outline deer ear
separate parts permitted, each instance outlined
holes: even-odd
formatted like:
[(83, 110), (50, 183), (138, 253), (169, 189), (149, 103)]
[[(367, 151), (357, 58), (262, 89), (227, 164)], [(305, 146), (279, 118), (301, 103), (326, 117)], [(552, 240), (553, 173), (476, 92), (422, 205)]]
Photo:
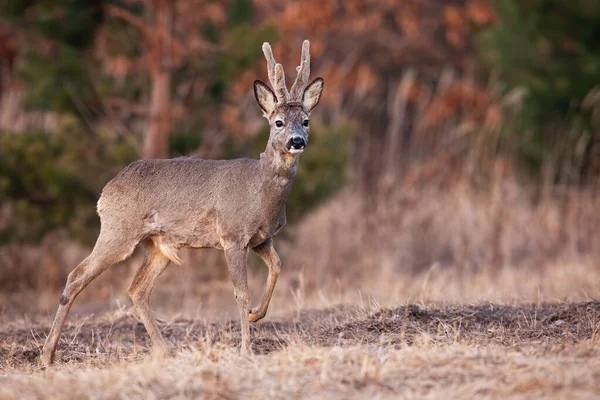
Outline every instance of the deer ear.
[(318, 103), (320, 99), (323, 90), (324, 84), (323, 78), (319, 77), (309, 84), (304, 91), (302, 99), (302, 103), (307, 112), (311, 112)]
[(270, 114), (275, 108), (277, 103), (277, 99), (274, 93), (266, 84), (259, 80), (254, 81), (254, 91), (255, 97), (258, 103), (261, 108), (266, 114)]

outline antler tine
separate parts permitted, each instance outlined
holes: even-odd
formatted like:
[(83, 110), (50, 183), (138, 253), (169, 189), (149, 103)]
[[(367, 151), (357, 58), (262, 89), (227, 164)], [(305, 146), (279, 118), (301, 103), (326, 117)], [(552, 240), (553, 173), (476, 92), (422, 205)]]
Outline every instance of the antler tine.
[(305, 89), (310, 75), (310, 44), (308, 40), (304, 40), (302, 48), (301, 61), (300, 66), (297, 67), (297, 76), (291, 89), (290, 94), (292, 101), (301, 101)]
[(269, 43), (265, 42), (262, 47), (268, 66), (268, 74), (269, 80), (277, 97), (279, 103), (283, 103), (289, 101), (289, 94), (285, 82), (285, 76), (282, 65), (275, 62), (273, 54), (272, 49)]
[(275, 66), (275, 79), (274, 88), (279, 104), (284, 103), (289, 101), (289, 94), (286, 86), (285, 79), (285, 74), (283, 68), (281, 64), (277, 63)]
[(264, 41), (262, 48), (264, 54), (267, 61), (268, 67), (268, 78), (272, 85), (274, 85), (275, 80), (274, 82), (275, 68), (276, 62), (273, 56), (272, 49), (269, 43), (265, 42)]

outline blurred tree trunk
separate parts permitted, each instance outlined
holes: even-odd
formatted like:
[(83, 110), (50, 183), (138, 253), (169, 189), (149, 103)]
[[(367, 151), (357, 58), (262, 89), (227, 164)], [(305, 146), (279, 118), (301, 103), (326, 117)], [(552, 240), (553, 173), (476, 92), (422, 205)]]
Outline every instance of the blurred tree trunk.
[(169, 154), (169, 137), (171, 125), (170, 121), (171, 113), (171, 94), (173, 62), (172, 57), (173, 47), (178, 45), (173, 35), (173, 23), (176, 0), (151, 0), (146, 2), (150, 23), (146, 21), (124, 8), (113, 5), (106, 6), (109, 15), (121, 19), (137, 29), (142, 36), (146, 49), (146, 57), (150, 74), (150, 99), (148, 120), (146, 129), (144, 133), (142, 154), (144, 158), (167, 158)]
[(146, 131), (144, 136), (143, 153), (143, 158), (169, 158), (169, 143), (168, 138), (170, 131), (171, 81), (171, 62), (170, 58), (171, 52), (170, 46), (172, 41), (172, 23), (174, 12), (175, 0), (155, 0), (153, 3), (155, 22), (149, 51), (151, 87), (150, 108), (150, 113)]
[(168, 138), (170, 131), (170, 105), (171, 77), (170, 72), (162, 69), (156, 73), (151, 73), (151, 88), (150, 113), (147, 128), (144, 136), (143, 151), (143, 157), (147, 159), (152, 158), (167, 158), (169, 155), (168, 142)]

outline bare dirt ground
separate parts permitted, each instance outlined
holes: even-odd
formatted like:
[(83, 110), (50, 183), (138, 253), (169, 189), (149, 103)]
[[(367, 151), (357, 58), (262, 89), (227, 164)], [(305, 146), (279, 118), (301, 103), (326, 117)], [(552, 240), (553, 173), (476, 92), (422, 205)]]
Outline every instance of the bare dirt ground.
[(600, 393), (600, 301), (573, 303), (552, 303), (533, 306), (511, 306), (486, 303), (475, 305), (424, 305), (408, 304), (392, 308), (340, 306), (319, 310), (305, 310), (288, 316), (268, 318), (253, 327), (253, 357), (239, 356), (239, 325), (237, 321), (178, 319), (161, 323), (162, 333), (174, 348), (174, 356), (157, 362), (148, 358), (148, 337), (141, 323), (128, 311), (113, 312), (99, 317), (70, 320), (58, 348), (56, 366), (45, 371), (38, 365), (38, 357), (49, 327), (40, 325), (29, 326), (26, 322), (7, 324), (0, 328), (0, 398), (68, 397), (73, 398), (304, 398), (491, 397), (517, 397), (596, 398)]

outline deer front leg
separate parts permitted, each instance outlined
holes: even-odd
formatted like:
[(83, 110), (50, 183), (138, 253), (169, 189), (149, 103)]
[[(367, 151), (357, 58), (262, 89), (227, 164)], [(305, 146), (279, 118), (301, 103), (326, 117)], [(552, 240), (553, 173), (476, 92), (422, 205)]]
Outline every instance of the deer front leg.
[(249, 298), (247, 278), (247, 259), (248, 251), (247, 247), (237, 245), (233, 245), (225, 248), (225, 255), (234, 288), (234, 292), (240, 317), (242, 338), (241, 339), (241, 350), (242, 354), (248, 354), (251, 352), (250, 343), (249, 320), (248, 310)]
[(249, 311), (249, 322), (255, 322), (265, 317), (281, 268), (281, 261), (273, 246), (272, 238), (267, 239), (269, 240), (252, 249), (266, 264), (269, 270), (266, 286), (258, 307), (254, 308)]

